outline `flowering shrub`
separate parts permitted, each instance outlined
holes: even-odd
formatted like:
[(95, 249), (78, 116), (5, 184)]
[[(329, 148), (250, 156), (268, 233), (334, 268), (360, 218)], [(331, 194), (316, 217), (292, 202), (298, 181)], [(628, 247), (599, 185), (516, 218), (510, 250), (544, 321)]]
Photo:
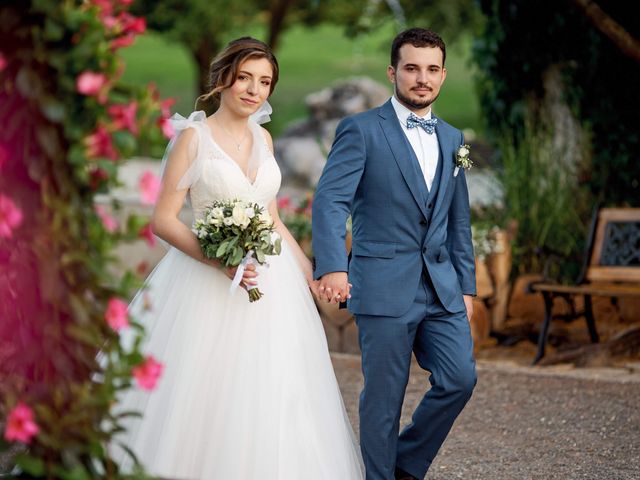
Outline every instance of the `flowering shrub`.
[[(121, 391), (131, 387), (153, 390), (162, 372), (162, 363), (140, 351), (143, 327), (127, 314), (126, 298), (140, 285), (140, 278), (131, 270), (120, 277), (114, 276), (112, 249), (119, 242), (143, 238), (150, 244), (154, 242), (147, 219), (132, 216), (120, 225), (104, 206), (94, 206), (94, 196), (115, 186), (119, 161), (149, 146), (164, 143), (171, 132), (168, 116), (172, 100), (161, 100), (154, 85), (137, 90), (119, 81), (125, 67), (117, 51), (131, 44), (146, 27), (144, 19), (132, 16), (126, 9), (133, 0), (70, 0), (62, 2), (30, 0), (4, 3), (0, 8), (0, 110), (3, 127), (0, 131), (0, 347), (0, 451), (25, 446), (15, 460), (24, 477), (35, 478), (89, 479), (122, 477), (107, 448), (111, 438), (120, 428), (122, 416), (115, 416), (111, 409)], [(142, 197), (149, 204), (157, 197), (158, 179), (147, 174), (141, 183)], [(129, 350), (119, 343), (119, 331), (133, 328), (135, 340)]]
[(290, 196), (284, 196), (278, 199), (278, 208), (280, 217), (296, 240), (304, 250), (308, 257), (312, 257), (311, 244), (311, 231), (312, 229), (311, 218), (313, 194), (309, 192), (308, 192), (296, 205)]
[(502, 253), (502, 248), (498, 243), (496, 239), (496, 235), (501, 229), (497, 226), (488, 227), (487, 225), (479, 224), (472, 224), (471, 228), (472, 234), (472, 239), (475, 257), (476, 257), (483, 262), (489, 256), (496, 253)]

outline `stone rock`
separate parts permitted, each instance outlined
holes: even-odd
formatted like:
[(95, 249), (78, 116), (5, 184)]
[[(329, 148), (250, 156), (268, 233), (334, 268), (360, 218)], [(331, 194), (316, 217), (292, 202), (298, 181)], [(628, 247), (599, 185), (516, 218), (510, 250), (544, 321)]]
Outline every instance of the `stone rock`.
[(382, 104), (390, 97), (391, 93), (387, 87), (366, 77), (357, 77), (337, 82), (332, 86), (308, 95), (305, 100), (309, 113), (309, 118), (292, 123), (274, 143), (275, 154), (282, 172), (284, 184), (302, 191), (314, 189), (326, 162), (326, 158), (333, 142), (336, 128), (341, 118), (364, 111)]

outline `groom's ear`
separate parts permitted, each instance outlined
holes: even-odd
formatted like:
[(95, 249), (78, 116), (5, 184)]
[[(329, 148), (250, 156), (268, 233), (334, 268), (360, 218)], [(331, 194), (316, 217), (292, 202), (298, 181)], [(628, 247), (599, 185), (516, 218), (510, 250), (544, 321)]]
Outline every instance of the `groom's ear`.
[(395, 77), (396, 73), (395, 68), (391, 65), (390, 64), (387, 68), (387, 76), (390, 82), (394, 84), (395, 84)]

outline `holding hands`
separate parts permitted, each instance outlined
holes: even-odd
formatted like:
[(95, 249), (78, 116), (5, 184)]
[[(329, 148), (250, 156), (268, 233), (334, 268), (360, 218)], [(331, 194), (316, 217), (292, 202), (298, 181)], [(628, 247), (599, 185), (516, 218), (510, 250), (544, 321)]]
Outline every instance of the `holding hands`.
[(350, 296), (350, 290), (352, 286), (348, 281), (347, 272), (332, 272), (322, 276), (316, 284), (316, 289), (313, 293), (317, 295), (320, 299), (325, 301), (328, 303), (339, 303), (347, 300)]

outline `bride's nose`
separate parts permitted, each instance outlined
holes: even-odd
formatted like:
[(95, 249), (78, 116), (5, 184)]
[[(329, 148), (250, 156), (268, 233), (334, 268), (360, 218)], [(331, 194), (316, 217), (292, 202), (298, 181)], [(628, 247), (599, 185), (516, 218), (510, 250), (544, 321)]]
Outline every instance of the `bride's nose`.
[(258, 92), (258, 81), (256, 80), (251, 80), (249, 83), (247, 90), (248, 93), (252, 95), (256, 95)]

